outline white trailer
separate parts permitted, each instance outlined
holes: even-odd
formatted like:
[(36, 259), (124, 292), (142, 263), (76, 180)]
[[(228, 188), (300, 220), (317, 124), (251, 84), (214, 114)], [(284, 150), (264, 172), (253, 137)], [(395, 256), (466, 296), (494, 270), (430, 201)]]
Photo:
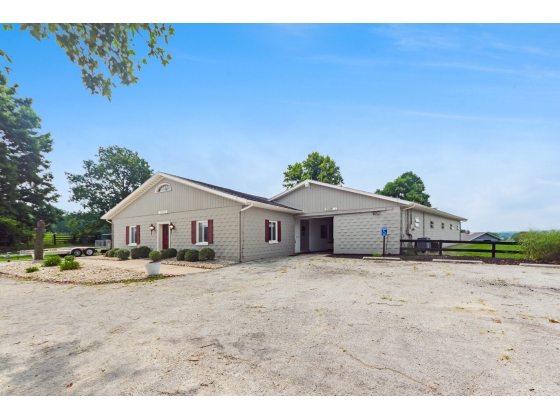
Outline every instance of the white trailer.
[[(111, 240), (95, 240), (95, 247), (86, 247), (82, 246), (59, 248), (52, 248), (46, 249), (43, 251), (44, 256), (51, 255), (57, 255), (63, 257), (67, 255), (72, 255), (76, 257), (87, 256), (92, 256), (98, 251), (102, 253), (106, 252), (111, 246)], [(24, 250), (20, 251), (20, 255), (31, 255), (34, 260), (34, 250)]]

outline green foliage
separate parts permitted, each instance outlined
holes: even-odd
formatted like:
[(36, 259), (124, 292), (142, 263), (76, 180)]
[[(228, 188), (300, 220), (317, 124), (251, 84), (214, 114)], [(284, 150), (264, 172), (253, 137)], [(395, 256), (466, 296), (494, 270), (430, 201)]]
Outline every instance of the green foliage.
[(68, 255), (64, 256), (64, 261), (66, 262), (70, 262), (75, 261), (75, 256), (73, 255)]
[[(171, 258), (173, 257), (171, 256), (173, 252), (172, 250), (174, 249), (171, 248), (167, 249), (161, 250), (162, 259), (166, 259)], [(176, 253), (176, 250), (175, 251)]]
[(380, 253), (375, 253), (374, 252), (373, 257), (380, 257), (383, 255)]
[(94, 236), (100, 233), (111, 233), (110, 226), (106, 221), (99, 219), (101, 215), (97, 213), (88, 211), (78, 211), (74, 212), (67, 212), (64, 217), (64, 221), (66, 224), (66, 229), (73, 235), (80, 237), (83, 235)]
[(115, 248), (113, 248), (108, 250), (107, 251), (105, 254), (106, 257), (115, 257), (116, 250), (117, 251), (119, 250)]
[(125, 248), (122, 248), (117, 251), (117, 256), (119, 259), (120, 260), (128, 260), (130, 256), (130, 252), (129, 250)]
[(167, 248), (168, 254), (168, 258), (172, 258), (176, 257), (178, 252), (177, 249), (173, 248), (169, 248), (168, 250)]
[[(147, 58), (154, 57), (165, 67), (172, 58), (158, 43), (162, 38), (167, 45), (169, 36), (174, 36), (174, 30), (169, 24), (147, 23), (28, 23), (20, 25), (20, 30), (28, 32), (36, 39), (40, 41), (53, 35), (56, 42), (65, 52), (67, 57), (81, 68), (82, 81), (86, 88), (93, 94), (101, 94), (111, 100), (112, 88), (117, 86), (111, 77), (116, 76), (122, 85), (130, 85), (138, 82), (138, 77), (134, 74), (147, 64)], [(145, 57), (136, 56), (135, 39), (143, 41), (148, 52)], [(11, 60), (5, 51), (0, 50), (0, 57), (5, 57), (10, 64)], [(14, 25), (4, 25), (4, 30), (12, 30)], [(11, 70), (7, 66), (5, 71)]]
[(560, 262), (560, 230), (540, 231), (532, 231), (522, 232), (519, 235), (519, 241), (525, 252), (525, 254), (528, 258), (539, 261), (552, 262)]
[(31, 98), (22, 98), (17, 96), (17, 85), (8, 86), (8, 81), (5, 75), (0, 72), (0, 218), (14, 220), (19, 225), (31, 227), (33, 220), (43, 219), (46, 223), (56, 222), (61, 216), (61, 211), (53, 206), (59, 197), (52, 183), (53, 175), (49, 172), (50, 162), (45, 158), (45, 154), (51, 152), (53, 141), (49, 133), (39, 134), (41, 127), (41, 120), (33, 110)]
[(77, 261), (71, 260), (67, 260), (65, 257), (65, 261), (59, 265), (60, 270), (62, 271), (78, 269), (80, 268), (80, 263)]
[(130, 251), (130, 258), (133, 259), (137, 259), (141, 258), (140, 256), (140, 252), (139, 248), (132, 248)]
[(182, 249), (184, 250), (179, 250), (177, 254), (177, 260), (180, 261), (184, 261), (185, 259), (185, 253), (189, 250), (187, 249)]
[(154, 250), (149, 253), (149, 258), (153, 261), (151, 262), (156, 262), (161, 261), (162, 257), (162, 253), (160, 251)]
[(39, 267), (37, 266), (32, 266), (30, 267), (26, 267), (25, 270), (27, 273), (31, 273), (34, 272), (39, 271)]
[(335, 185), (343, 185), (343, 180), (339, 168), (334, 161), (328, 155), (324, 156), (317, 152), (313, 152), (308, 155), (307, 159), (302, 162), (298, 162), (293, 165), (288, 165), (287, 171), (284, 174), (284, 179), (283, 186), (286, 188), (291, 188), (305, 180), (314, 180)]
[(149, 247), (145, 246), (141, 246), (137, 248), (139, 251), (139, 257), (142, 258), (148, 258), (151, 250), (150, 249)]
[(57, 255), (47, 255), (43, 261), (42, 266), (46, 267), (50, 267), (59, 265), (62, 261), (61, 257)]
[(430, 207), (429, 196), (425, 191), (425, 186), (421, 178), (412, 172), (410, 171), (404, 173), (392, 182), (388, 182), (382, 190), (379, 189), (374, 192), (377, 194), (397, 198), (421, 204)]
[[(65, 173), (71, 188), (71, 194), (70, 201), (80, 203), (86, 212), (75, 212), (76, 223), (82, 223), (97, 231), (104, 225), (107, 229), (109, 224), (99, 218), (105, 213), (117, 205), (149, 178), (154, 174), (147, 161), (139, 157), (137, 153), (125, 148), (117, 146), (110, 146), (106, 148), (100, 147), (96, 156), (99, 161), (87, 160), (83, 162), (84, 174), (77, 174)], [(71, 218), (68, 225), (75, 226)]]
[(215, 260), (215, 251), (211, 248), (204, 248), (199, 251), (199, 257), (198, 255), (199, 261)]
[(185, 260), (190, 262), (194, 262), (199, 260), (199, 251), (191, 249), (192, 250), (188, 250), (185, 254)]

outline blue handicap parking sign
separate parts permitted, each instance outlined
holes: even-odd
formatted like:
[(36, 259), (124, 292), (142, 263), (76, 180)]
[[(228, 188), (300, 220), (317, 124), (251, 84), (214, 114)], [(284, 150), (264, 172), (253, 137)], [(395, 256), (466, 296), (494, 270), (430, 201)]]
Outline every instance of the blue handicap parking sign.
[(388, 228), (386, 227), (382, 227), (381, 231), (381, 235), (384, 236), (388, 236)]

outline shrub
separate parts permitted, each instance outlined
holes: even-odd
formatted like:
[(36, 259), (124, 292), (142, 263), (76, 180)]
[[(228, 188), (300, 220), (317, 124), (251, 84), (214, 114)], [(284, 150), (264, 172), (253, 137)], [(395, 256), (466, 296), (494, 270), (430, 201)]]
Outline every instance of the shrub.
[(375, 253), (374, 252), (373, 257), (382, 257), (382, 254), (380, 253)]
[(77, 261), (72, 260), (74, 259), (66, 259), (65, 257), (65, 261), (59, 265), (61, 271), (79, 269), (80, 267), (80, 263)]
[(117, 256), (114, 254), (119, 250), (116, 248), (112, 248), (114, 249), (111, 249), (106, 252), (106, 256), (109, 257), (113, 257)]
[(61, 257), (57, 255), (47, 255), (42, 263), (42, 267), (47, 267), (58, 266), (62, 261)]
[(130, 256), (130, 252), (129, 250), (125, 248), (122, 248), (117, 251), (117, 256), (119, 259), (120, 260), (128, 260)]
[(140, 249), (138, 248), (132, 248), (130, 251), (130, 255), (131, 259), (137, 259), (141, 258), (140, 255)]
[(39, 267), (37, 266), (30, 266), (32, 267), (28, 267), (24, 270), (28, 273), (30, 273), (34, 272), (39, 271)]
[(526, 256), (531, 259), (535, 260), (553, 262), (560, 262), (560, 230), (552, 230), (548, 231), (532, 231), (519, 233), (519, 242), (523, 249)]
[(190, 250), (186, 249), (182, 249), (184, 250), (179, 250), (177, 253), (177, 260), (180, 261), (184, 261), (185, 259), (185, 253)]
[(145, 246), (141, 246), (137, 248), (139, 253), (139, 258), (148, 258), (151, 250), (150, 249), (149, 247)]
[(173, 258), (176, 257), (178, 252), (177, 249), (173, 248), (169, 248), (168, 250), (169, 258)]
[(64, 257), (64, 261), (67, 262), (71, 262), (75, 260), (75, 256), (73, 255), (67, 255)]
[(149, 253), (149, 257), (152, 261), (153, 262), (157, 262), (161, 260), (162, 258), (162, 254), (160, 251), (154, 250)]
[(185, 254), (185, 260), (190, 262), (194, 262), (199, 260), (199, 251), (195, 250), (188, 250)]
[(204, 248), (200, 250), (198, 258), (201, 261), (213, 260), (215, 257), (215, 251), (211, 248)]

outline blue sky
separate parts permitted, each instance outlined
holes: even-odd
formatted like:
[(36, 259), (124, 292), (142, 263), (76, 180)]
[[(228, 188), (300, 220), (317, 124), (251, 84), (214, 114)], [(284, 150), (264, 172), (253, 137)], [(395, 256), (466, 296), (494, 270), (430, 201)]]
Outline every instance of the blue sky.
[(119, 145), (136, 151), (149, 162), (152, 168), (270, 198), (282, 190), (283, 172), (289, 164), (302, 160), (312, 151), (330, 155), (340, 167), (346, 187), (373, 191), (410, 169), (423, 178), (434, 207), (468, 218), (467, 229), (493, 231), (560, 228), (560, 58), (559, 25), (177, 25), (168, 49), (174, 58), (166, 68), (153, 61), (141, 71), (138, 85), (115, 88), (112, 101), (89, 94), (81, 84), (79, 68), (71, 63), (52, 39), (40, 43), (21, 31), (0, 32), (0, 46), (12, 56), (10, 82), (20, 84), (20, 94), (34, 99), (34, 107), (56, 142), (50, 156), (56, 186), (61, 194), (59, 207), (75, 211), (79, 205), (68, 202), (69, 187), (63, 172), (80, 172), (83, 159), (93, 158), (99, 146)]

